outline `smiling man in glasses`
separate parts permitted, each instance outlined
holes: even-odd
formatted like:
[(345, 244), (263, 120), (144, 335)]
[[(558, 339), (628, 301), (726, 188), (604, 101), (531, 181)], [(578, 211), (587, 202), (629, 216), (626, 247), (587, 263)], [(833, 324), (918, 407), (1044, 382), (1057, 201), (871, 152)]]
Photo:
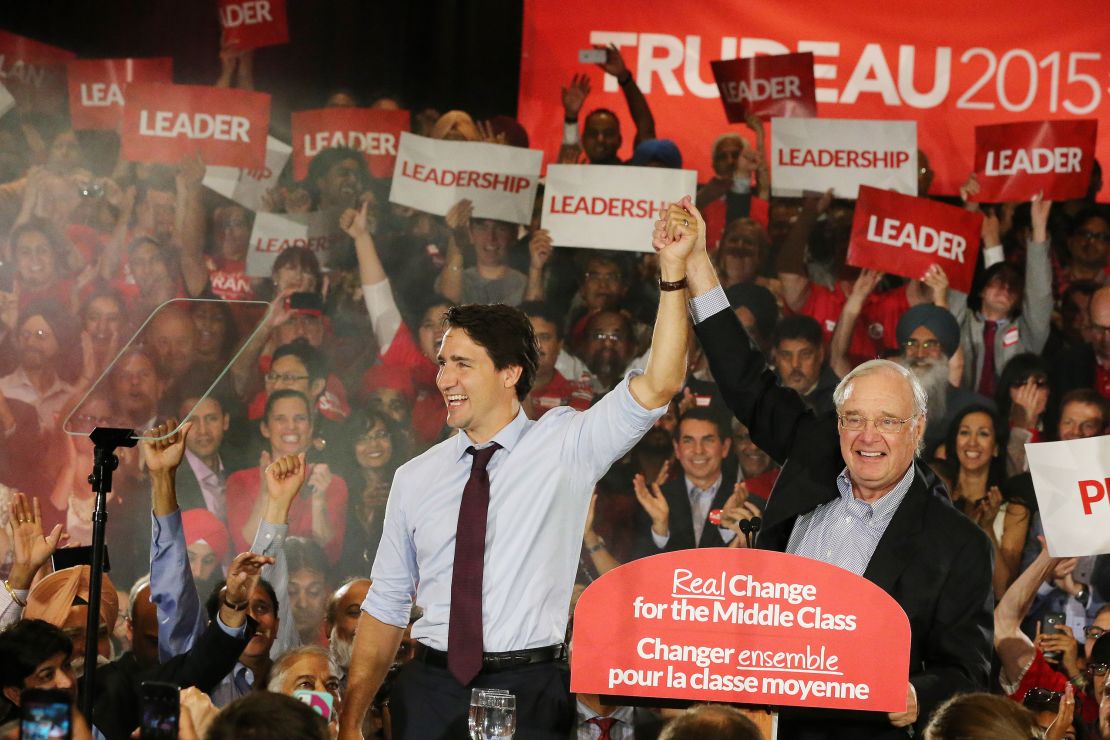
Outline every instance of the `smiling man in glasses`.
[(914, 459), (921, 447), (927, 420), (927, 396), (914, 372), (887, 360), (869, 360), (846, 374), (833, 394), (835, 412), (814, 414), (794, 389), (780, 386), (762, 354), (751, 343), (727, 301), (707, 253), (696, 249), (687, 260), (691, 312), (698, 336), (725, 401), (759, 447), (784, 465), (770, 497), (756, 545), (818, 560), (850, 570), (880, 586), (905, 609), (911, 628), (906, 710), (885, 715), (780, 708), (780, 736), (809, 739), (908, 737), (911, 725), (920, 733), (933, 708), (954, 693), (985, 690), (989, 674), (992, 620), (991, 545), (985, 534), (952, 507), (936, 478)]

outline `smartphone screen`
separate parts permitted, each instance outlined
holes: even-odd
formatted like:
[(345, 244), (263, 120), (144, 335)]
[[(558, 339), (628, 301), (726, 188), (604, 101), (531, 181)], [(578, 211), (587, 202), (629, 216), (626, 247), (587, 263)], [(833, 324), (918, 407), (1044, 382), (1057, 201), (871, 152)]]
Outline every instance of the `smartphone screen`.
[(178, 736), (179, 706), (179, 693), (177, 685), (158, 682), (143, 682), (142, 686), (140, 740), (176, 740)]
[[(71, 567), (83, 565), (91, 565), (92, 557), (92, 546), (74, 546), (57, 549), (52, 556), (52, 566), (55, 571)], [(103, 550), (104, 573), (109, 573), (111, 569), (107, 545), (105, 544)]]
[(72, 737), (71, 720), (71, 697), (63, 691), (29, 689), (21, 694), (21, 711), (20, 736), (21, 740), (44, 740), (58, 738), (67, 740)]
[(330, 722), (332, 714), (334, 710), (334, 698), (329, 692), (302, 690), (295, 690), (292, 697), (307, 705), (323, 717), (325, 720)]
[(578, 52), (579, 63), (586, 64), (604, 64), (607, 59), (607, 53), (605, 49), (594, 49), (583, 49)]

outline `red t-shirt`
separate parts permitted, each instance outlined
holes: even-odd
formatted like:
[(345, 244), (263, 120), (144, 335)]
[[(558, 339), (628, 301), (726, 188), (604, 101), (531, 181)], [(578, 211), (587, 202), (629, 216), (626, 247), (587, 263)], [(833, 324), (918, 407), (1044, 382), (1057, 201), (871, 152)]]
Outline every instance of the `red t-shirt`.
[[(226, 495), (227, 517), (231, 537), (237, 552), (246, 552), (252, 543), (244, 538), (242, 530), (248, 521), (255, 502), (260, 494), (261, 470), (256, 466), (232, 474), (227, 481)], [(348, 493), (345, 481), (334, 473), (326, 493), (327, 504), (327, 519), (334, 536), (323, 549), (332, 564), (337, 562), (341, 553), (345, 531)], [(312, 538), (312, 514), (310, 497), (303, 490), (293, 502), (289, 514), (289, 535)], [(309, 465), (306, 480), (310, 479), (314, 465)]]
[[(899, 318), (909, 307), (905, 287), (868, 295), (854, 329), (849, 349), (849, 360), (855, 364), (878, 357), (884, 349), (896, 349), (898, 345), (896, 337), (896, 328)], [(848, 298), (838, 286), (832, 289), (810, 281), (808, 297), (799, 313), (813, 317), (822, 325), (826, 346), (830, 340)]]
[[(1042, 688), (1055, 692), (1063, 692), (1068, 682), (1067, 678), (1046, 661), (1041, 650), (1037, 649), (1034, 658), (1023, 676), (1017, 688), (1010, 698), (1019, 703), (1023, 701), (1026, 693), (1034, 688)], [(1098, 712), (1098, 705), (1083, 691), (1075, 690), (1076, 708), (1083, 721), (1089, 724), (1097, 720)]]
[(212, 293), (225, 300), (253, 300), (257, 297), (252, 285), (252, 281), (245, 273), (246, 265), (245, 260), (232, 260), (219, 256), (207, 256), (204, 261), (209, 274), (209, 282)]
[(589, 408), (593, 397), (592, 389), (589, 384), (582, 381), (570, 381), (556, 370), (551, 380), (543, 388), (534, 388), (530, 394), (535, 415), (535, 419), (539, 419), (544, 413), (559, 406), (569, 406), (579, 411), (583, 411)]

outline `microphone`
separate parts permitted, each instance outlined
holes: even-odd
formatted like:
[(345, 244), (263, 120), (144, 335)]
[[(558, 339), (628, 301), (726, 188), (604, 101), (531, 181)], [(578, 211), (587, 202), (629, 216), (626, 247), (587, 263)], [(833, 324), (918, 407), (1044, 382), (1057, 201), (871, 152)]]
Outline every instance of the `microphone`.
[(750, 527), (753, 544), (756, 536), (761, 529), (762, 521), (760, 517), (756, 516), (750, 520)]
[(738, 526), (743, 534), (744, 534), (747, 547), (751, 548), (752, 542), (752, 526), (750, 521), (745, 519), (740, 519), (738, 522)]

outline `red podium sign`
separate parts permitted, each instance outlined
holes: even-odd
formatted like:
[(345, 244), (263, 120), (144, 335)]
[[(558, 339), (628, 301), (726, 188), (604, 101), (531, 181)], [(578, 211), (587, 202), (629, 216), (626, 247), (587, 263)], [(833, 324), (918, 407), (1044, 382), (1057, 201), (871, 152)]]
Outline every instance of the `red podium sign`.
[(571, 690), (578, 693), (771, 705), (785, 705), (888, 712), (905, 710), (911, 632), (906, 614), (891, 597), (870, 581), (834, 566), (788, 554), (758, 550), (709, 548), (667, 553), (631, 562), (604, 575), (585, 591), (575, 606)]

